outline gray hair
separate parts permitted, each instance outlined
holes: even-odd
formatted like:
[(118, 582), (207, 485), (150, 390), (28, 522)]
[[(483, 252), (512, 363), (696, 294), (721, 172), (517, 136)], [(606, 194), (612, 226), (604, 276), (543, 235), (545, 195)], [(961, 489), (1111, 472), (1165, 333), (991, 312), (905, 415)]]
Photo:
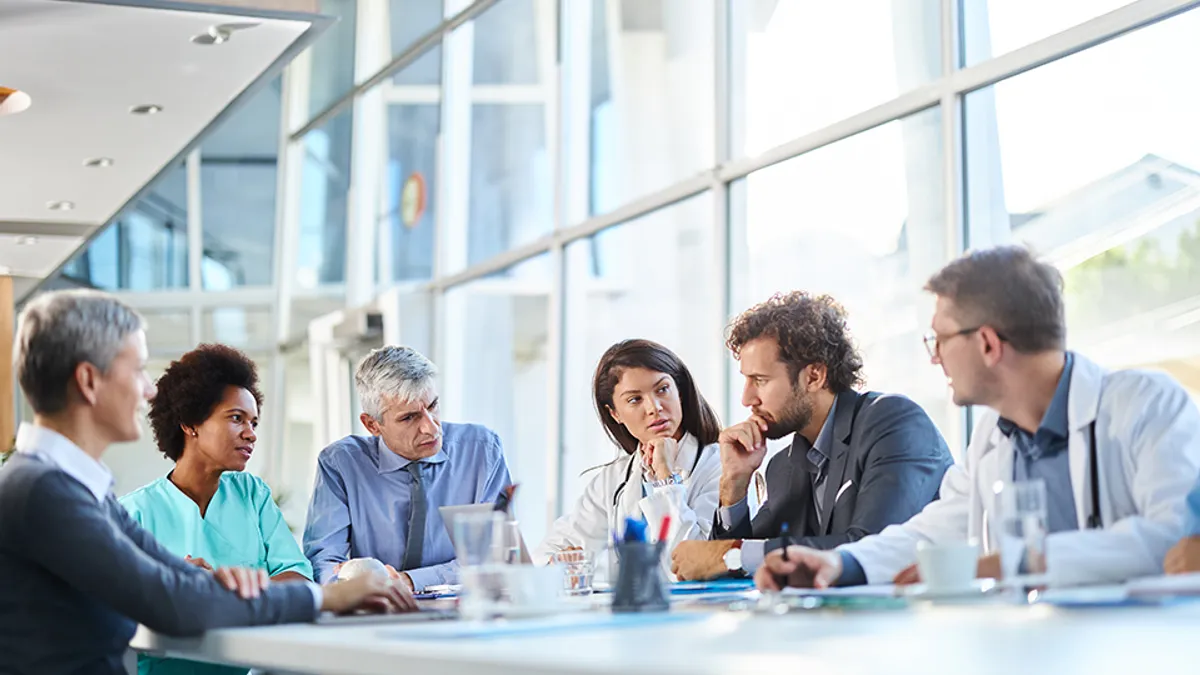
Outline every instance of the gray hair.
[(136, 311), (111, 295), (92, 290), (72, 290), (45, 293), (30, 301), (21, 312), (18, 321), (13, 361), (20, 385), (34, 411), (41, 414), (52, 414), (62, 411), (68, 403), (68, 387), (80, 363), (90, 363), (106, 373), (129, 335), (145, 328), (144, 320)]
[(437, 367), (424, 356), (412, 348), (401, 346), (387, 346), (371, 351), (358, 366), (355, 377), (356, 388), (363, 412), (377, 419), (381, 416), (384, 396), (393, 397), (400, 402), (409, 402), (421, 400), (433, 393)]

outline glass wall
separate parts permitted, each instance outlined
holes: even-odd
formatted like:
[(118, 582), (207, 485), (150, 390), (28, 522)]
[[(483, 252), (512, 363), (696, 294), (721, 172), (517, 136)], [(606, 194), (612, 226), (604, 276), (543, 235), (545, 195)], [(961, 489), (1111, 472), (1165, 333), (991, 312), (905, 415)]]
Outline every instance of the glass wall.
[(537, 542), (544, 536), (555, 477), (550, 450), (552, 446), (545, 422), (551, 406), (548, 391), (551, 375), (549, 360), (549, 329), (552, 279), (551, 256), (541, 255), (513, 267), (452, 289), (446, 294), (441, 339), (437, 356), (441, 369), (441, 402), (444, 421), (480, 423), (499, 434), (513, 480), (522, 484), (515, 508), (526, 538)]
[(1000, 196), (970, 215), (998, 237), (1028, 244), (1065, 273), (1070, 346), (1111, 367), (1149, 366), (1168, 370), (1194, 391), (1200, 392), (1194, 364), (1200, 361), (1200, 167), (1200, 141), (1192, 113), (1200, 104), (1200, 91), (1180, 84), (1191, 76), (1191, 66), (1200, 56), (1200, 12), (1193, 11), (1004, 81), (966, 97), (966, 113), (973, 126), (987, 126), (995, 131), (968, 136), (967, 152), (991, 163), (988, 182), (972, 184), (969, 189)]
[[(615, 456), (593, 409), (590, 380), (599, 355), (617, 340), (642, 336), (678, 352), (726, 423), (742, 420), (741, 378), (722, 341), (730, 318), (775, 293), (799, 289), (833, 294), (848, 310), (870, 388), (907, 395), (925, 407), (956, 452), (966, 444), (966, 415), (950, 404), (941, 371), (929, 364), (919, 338), (931, 318), (932, 298), (921, 290), (929, 275), (967, 248), (1026, 241), (1067, 276), (1069, 344), (1107, 365), (1163, 368), (1200, 392), (1200, 340), (1200, 147), (1189, 116), (1200, 104), (1190, 68), (1199, 55), (1200, 10), (1180, 11), (1180, 3), (989, 0), (870, 0), (860, 3), (774, 0), (324, 0), (322, 8), (342, 20), (293, 65), (280, 86), (267, 87), (64, 269), (64, 281), (119, 290), (149, 314), (155, 358), (167, 358), (206, 338), (244, 346), (269, 362), (284, 418), (266, 431), (277, 450), (265, 470), (293, 495), (289, 518), (302, 517), (317, 451), (355, 428), (348, 382), (354, 358), (384, 340), (407, 342), (433, 357), (441, 369), (445, 419), (485, 424), (499, 432), (522, 492), (517, 510), (531, 541), (585, 486), (583, 470)], [(366, 307), (382, 315), (383, 335), (356, 324)], [(385, 65), (426, 38), (404, 63)], [(275, 147), (282, 118), (287, 141)]]
[(702, 172), (715, 162), (715, 0), (659, 0), (652, 2), (631, 2), (620, 0), (590, 0), (591, 12), (580, 17), (590, 25), (589, 67), (570, 74), (571, 78), (586, 78), (588, 105), (587, 133), (589, 212), (594, 215), (608, 212), (627, 202)]
[(720, 414), (721, 360), (714, 358), (722, 340), (713, 318), (720, 316), (712, 300), (721, 294), (719, 279), (711, 273), (714, 256), (713, 199), (706, 193), (571, 243), (566, 250), (565, 308), (563, 378), (563, 503), (569, 508), (583, 491), (587, 478), (581, 477), (585, 470), (612, 460), (619, 450), (607, 437), (595, 410), (591, 385), (595, 367), (601, 355), (617, 341), (634, 338), (652, 339), (676, 353), (686, 364), (701, 391)]
[(167, 169), (144, 197), (130, 207), (63, 268), (62, 275), (65, 280), (81, 285), (111, 290), (146, 291), (188, 287), (188, 219), (187, 170), (185, 164), (181, 163)]

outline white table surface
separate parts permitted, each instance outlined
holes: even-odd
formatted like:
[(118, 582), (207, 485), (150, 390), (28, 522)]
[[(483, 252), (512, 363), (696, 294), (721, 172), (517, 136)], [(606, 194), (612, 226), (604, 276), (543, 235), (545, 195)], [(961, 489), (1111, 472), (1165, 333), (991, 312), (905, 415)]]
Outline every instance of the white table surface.
[(134, 649), (165, 651), (172, 655), (296, 672), (346, 675), (494, 673), (532, 674), (577, 673), (666, 674), (801, 673), (808, 675), (835, 673), (1087, 673), (1200, 672), (1200, 601), (1155, 608), (1060, 609), (1045, 605), (918, 605), (907, 610), (877, 611), (816, 610), (776, 616), (738, 612), (713, 612), (694, 622), (540, 635), (440, 640), (406, 638), (404, 634), (431, 624), (344, 626), (297, 625), (215, 630), (198, 639), (168, 639), (141, 628), (133, 640)]

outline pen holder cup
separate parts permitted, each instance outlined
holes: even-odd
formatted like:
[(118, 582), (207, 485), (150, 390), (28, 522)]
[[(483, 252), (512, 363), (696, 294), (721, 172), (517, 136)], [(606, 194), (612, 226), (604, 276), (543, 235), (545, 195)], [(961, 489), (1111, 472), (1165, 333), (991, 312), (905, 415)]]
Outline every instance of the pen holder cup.
[(669, 609), (669, 588), (660, 563), (662, 552), (660, 544), (645, 542), (627, 542), (616, 544), (619, 564), (612, 605), (612, 612), (646, 612), (665, 611)]

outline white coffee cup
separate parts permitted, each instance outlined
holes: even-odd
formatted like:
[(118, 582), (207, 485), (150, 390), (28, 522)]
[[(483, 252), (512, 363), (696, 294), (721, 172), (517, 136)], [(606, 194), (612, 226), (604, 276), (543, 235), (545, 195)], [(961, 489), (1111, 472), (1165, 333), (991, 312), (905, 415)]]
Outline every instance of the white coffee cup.
[(928, 590), (938, 592), (966, 590), (972, 588), (976, 577), (979, 554), (978, 545), (972, 542), (946, 543), (937, 544), (923, 541), (918, 543), (917, 551), (918, 567), (923, 582)]

